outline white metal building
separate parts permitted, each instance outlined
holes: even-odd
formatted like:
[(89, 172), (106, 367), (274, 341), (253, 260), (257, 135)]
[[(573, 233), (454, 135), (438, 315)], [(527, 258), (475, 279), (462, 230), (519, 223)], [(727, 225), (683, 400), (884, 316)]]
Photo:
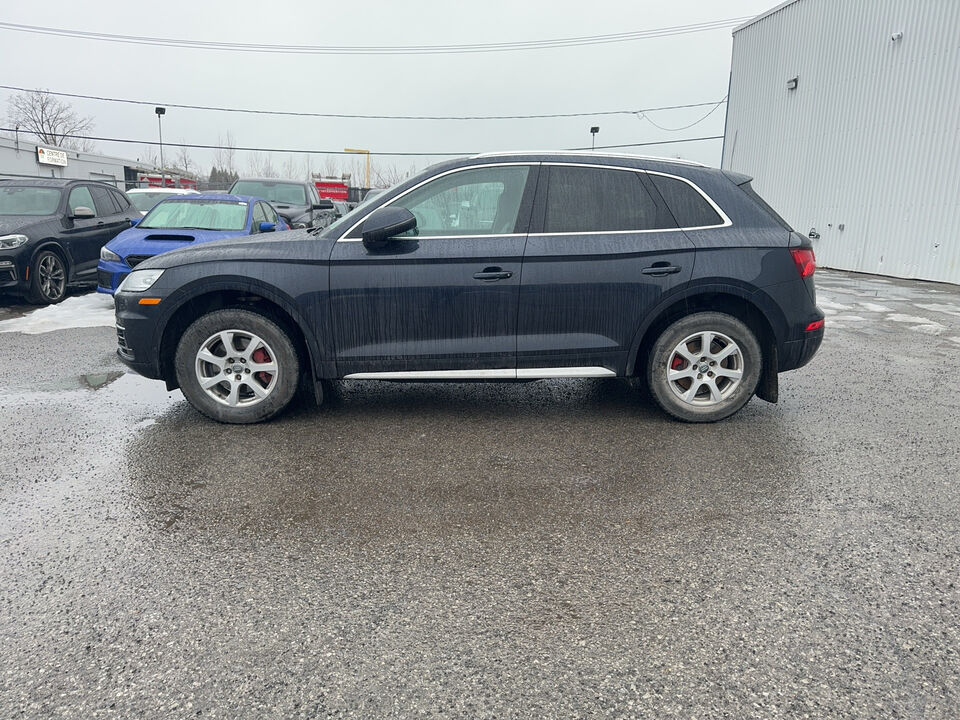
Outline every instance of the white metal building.
[(789, 0), (734, 30), (730, 88), (722, 167), (754, 176), (754, 188), (797, 229), (806, 235), (813, 229), (821, 236), (814, 243), (819, 265), (885, 275), (960, 283), (960, 0)]

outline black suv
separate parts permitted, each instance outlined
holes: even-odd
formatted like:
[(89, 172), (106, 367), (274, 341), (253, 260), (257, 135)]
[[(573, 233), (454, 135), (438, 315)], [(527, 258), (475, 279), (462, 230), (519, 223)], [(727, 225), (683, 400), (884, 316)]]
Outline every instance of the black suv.
[(689, 163), (624, 156), (560, 153), (480, 155), (438, 164), (363, 205), (320, 233), (295, 232), (222, 241), (164, 254), (139, 265), (115, 294), (120, 356), (133, 369), (180, 389), (197, 410), (221, 422), (246, 423), (268, 419), (288, 405), (302, 379), (322, 401), (323, 382), (340, 378), (417, 381), (526, 380), (567, 377), (640, 377), (660, 407), (677, 419), (696, 422), (717, 421), (739, 410), (754, 394), (773, 403), (778, 396), (778, 373), (805, 365), (821, 345), (824, 317), (815, 304), (813, 251), (808, 240), (794, 231), (754, 193), (746, 176)]
[(57, 303), (65, 297), (68, 284), (95, 284), (97, 266), (103, 245), (130, 226), (130, 220), (141, 217), (124, 192), (102, 183), (74, 180), (24, 178), (0, 180), (0, 290), (25, 295), (30, 302), (48, 304)]
[(333, 201), (320, 197), (314, 184), (307, 182), (253, 178), (251, 179), (237, 179), (229, 190), (230, 194), (255, 196), (268, 200), (292, 229), (315, 229), (327, 227), (336, 219), (337, 213)]

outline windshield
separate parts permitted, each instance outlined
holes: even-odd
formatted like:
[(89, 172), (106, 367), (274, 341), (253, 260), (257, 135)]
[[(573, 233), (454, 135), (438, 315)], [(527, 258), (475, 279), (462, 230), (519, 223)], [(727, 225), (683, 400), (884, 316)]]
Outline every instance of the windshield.
[(256, 196), (272, 202), (283, 204), (306, 205), (306, 194), (303, 185), (298, 184), (263, 181), (241, 181), (236, 182), (231, 189), (231, 194)]
[(139, 211), (146, 212), (153, 208), (159, 202), (167, 198), (171, 197), (171, 193), (153, 192), (144, 192), (142, 193), (128, 193), (130, 200)]
[(169, 199), (156, 205), (144, 218), (138, 227), (152, 229), (195, 229), (229, 231), (243, 230), (246, 226), (247, 210), (247, 203), (233, 201)]
[(0, 189), (0, 215), (30, 215), (39, 216), (55, 214), (59, 205), (61, 194), (61, 189), (23, 186), (5, 186)]

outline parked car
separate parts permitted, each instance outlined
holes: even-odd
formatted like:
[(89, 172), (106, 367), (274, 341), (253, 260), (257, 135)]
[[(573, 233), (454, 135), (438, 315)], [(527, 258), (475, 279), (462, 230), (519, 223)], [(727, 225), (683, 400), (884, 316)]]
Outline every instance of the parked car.
[(101, 248), (121, 231), (130, 227), (131, 221), (140, 218), (139, 213), (122, 191), (102, 183), (77, 180), (31, 178), (0, 180), (0, 291), (24, 295), (28, 301), (39, 304), (53, 304), (65, 299), (68, 285), (92, 284), (96, 279), (96, 268)]
[(172, 196), (192, 194), (197, 194), (196, 190), (181, 188), (136, 188), (127, 191), (127, 195), (143, 216), (159, 202)]
[(749, 177), (688, 162), (577, 153), (530, 153), (475, 156), (441, 163), (404, 182), (320, 232), (290, 232), (267, 243), (257, 238), (232, 239), (186, 252), (175, 251), (145, 262), (129, 275), (115, 296), (120, 359), (138, 372), (180, 388), (195, 409), (221, 422), (250, 423), (272, 417), (290, 403), (302, 376), (322, 399), (324, 382), (341, 378), (404, 381), (516, 381), (566, 377), (640, 377), (655, 401), (672, 417), (691, 422), (714, 422), (735, 413), (754, 395), (775, 403), (778, 393), (778, 373), (806, 365), (822, 343), (824, 316), (815, 303), (815, 259), (809, 240), (793, 231), (751, 188)]
[(336, 212), (332, 201), (320, 197), (315, 186), (309, 182), (268, 179), (242, 178), (233, 183), (230, 193), (258, 196), (271, 202), (290, 227), (295, 229), (304, 228), (313, 229), (326, 227), (336, 219)]
[(363, 202), (371, 201), (381, 195), (387, 191), (387, 189), (381, 188), (370, 188), (365, 194), (362, 201)]
[(125, 276), (142, 262), (158, 254), (171, 250), (241, 235), (251, 235), (290, 229), (269, 203), (259, 198), (247, 196), (193, 193), (175, 195), (159, 203), (132, 227), (121, 233), (101, 249), (97, 275), (97, 292), (113, 294)]

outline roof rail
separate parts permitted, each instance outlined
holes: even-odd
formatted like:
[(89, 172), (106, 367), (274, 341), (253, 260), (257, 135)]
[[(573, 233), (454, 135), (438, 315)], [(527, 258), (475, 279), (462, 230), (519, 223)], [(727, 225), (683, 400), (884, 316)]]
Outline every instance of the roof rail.
[(470, 157), (476, 158), (506, 156), (531, 155), (554, 155), (584, 157), (601, 157), (624, 158), (651, 160), (661, 162), (704, 167), (710, 167), (695, 161), (672, 158), (624, 153), (613, 153), (589, 151), (553, 150), (527, 150), (525, 151), (508, 151), (479, 153)]

